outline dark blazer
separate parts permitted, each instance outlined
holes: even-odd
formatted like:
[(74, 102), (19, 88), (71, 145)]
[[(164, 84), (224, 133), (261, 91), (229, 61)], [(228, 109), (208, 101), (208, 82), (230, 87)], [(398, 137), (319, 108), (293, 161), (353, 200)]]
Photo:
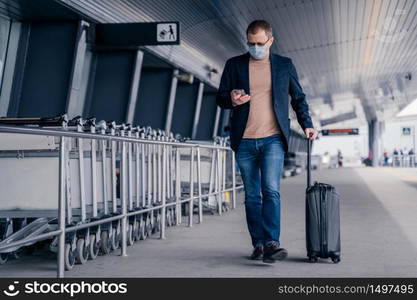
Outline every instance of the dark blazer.
[[(303, 129), (308, 128), (313, 128), (305, 95), (298, 81), (298, 76), (295, 68), (290, 58), (278, 55), (270, 52), (271, 71), (272, 79), (272, 97), (275, 116), (283, 133), (285, 151), (288, 152), (288, 143), (290, 134), (289, 103), (289, 94), (291, 97), (291, 105), (297, 116), (298, 122)], [(250, 101), (234, 107), (229, 93), (234, 89), (244, 89), (247, 94), (250, 94), (249, 81), (249, 62), (250, 54), (248, 53), (233, 57), (227, 60), (224, 68), (216, 98), (217, 105), (224, 109), (231, 109), (230, 118), (230, 137), (232, 150), (236, 152), (241, 141), (246, 125), (248, 117), (250, 105)]]

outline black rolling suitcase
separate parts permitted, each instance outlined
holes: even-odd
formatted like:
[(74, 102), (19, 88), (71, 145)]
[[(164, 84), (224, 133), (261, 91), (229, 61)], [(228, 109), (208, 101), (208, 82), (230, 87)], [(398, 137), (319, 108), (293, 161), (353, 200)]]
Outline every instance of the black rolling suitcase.
[(306, 240), (307, 256), (311, 262), (317, 262), (319, 258), (331, 258), (334, 263), (339, 263), (341, 253), (340, 230), (340, 210), (339, 206), (340, 196), (333, 186), (323, 183), (315, 182), (311, 186), (311, 141), (307, 140), (308, 145), (307, 150), (308, 161), (307, 164), (307, 178), (306, 201)]

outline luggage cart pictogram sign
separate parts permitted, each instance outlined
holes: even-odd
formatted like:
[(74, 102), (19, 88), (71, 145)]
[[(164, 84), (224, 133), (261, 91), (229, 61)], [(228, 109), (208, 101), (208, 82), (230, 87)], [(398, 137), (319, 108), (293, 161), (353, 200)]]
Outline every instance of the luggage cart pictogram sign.
[(177, 24), (175, 23), (161, 23), (157, 24), (157, 41), (160, 42), (173, 42), (177, 41), (178, 34), (177, 33)]

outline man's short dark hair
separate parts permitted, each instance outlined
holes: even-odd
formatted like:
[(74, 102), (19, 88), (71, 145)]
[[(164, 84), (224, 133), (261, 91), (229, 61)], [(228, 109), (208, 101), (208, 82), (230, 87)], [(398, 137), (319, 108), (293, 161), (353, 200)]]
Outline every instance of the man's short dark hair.
[(249, 33), (254, 34), (255, 34), (259, 31), (257, 30), (264, 30), (268, 37), (271, 37), (272, 35), (272, 27), (267, 21), (263, 20), (254, 20), (248, 25), (246, 33), (248, 35)]

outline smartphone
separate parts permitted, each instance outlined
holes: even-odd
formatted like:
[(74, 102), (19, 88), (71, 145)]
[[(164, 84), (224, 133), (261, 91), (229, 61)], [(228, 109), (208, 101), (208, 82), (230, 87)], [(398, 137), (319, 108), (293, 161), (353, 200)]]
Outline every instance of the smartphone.
[(246, 95), (246, 93), (244, 89), (236, 89), (232, 90), (232, 92), (241, 94), (242, 96)]

